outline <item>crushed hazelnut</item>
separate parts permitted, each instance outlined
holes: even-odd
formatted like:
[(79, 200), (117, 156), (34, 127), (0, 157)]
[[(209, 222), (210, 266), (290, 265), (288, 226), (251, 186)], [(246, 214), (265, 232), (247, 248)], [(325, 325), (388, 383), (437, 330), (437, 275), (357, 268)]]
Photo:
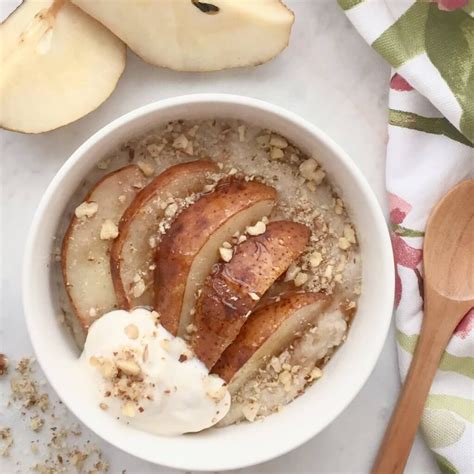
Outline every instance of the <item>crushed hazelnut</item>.
[(320, 252), (316, 251), (315, 251), (311, 254), (310, 259), (310, 263), (311, 267), (315, 268), (319, 266), (322, 261), (322, 256)]
[(108, 405), (105, 403), (101, 402), (99, 405), (100, 408), (105, 411), (106, 410), (108, 409)]
[(137, 165), (144, 175), (148, 177), (152, 176), (154, 174), (155, 170), (154, 166), (144, 161), (139, 160), (137, 163)]
[(260, 406), (257, 402), (251, 402), (247, 404), (242, 408), (242, 412), (244, 416), (249, 422), (253, 422), (256, 419)]
[(356, 242), (355, 232), (351, 225), (347, 224), (344, 227), (344, 232), (343, 230), (344, 236), (349, 243), (355, 244)]
[(343, 250), (348, 250), (346, 249), (350, 248), (351, 244), (345, 237), (341, 237), (338, 241), (338, 247)]
[(270, 139), (270, 145), (277, 148), (282, 149), (288, 148), (288, 144), (287, 140), (282, 137), (278, 135), (272, 134), (271, 138)]
[(298, 266), (294, 263), (292, 263), (289, 267), (285, 275), (285, 282), (294, 280), (298, 274), (301, 270), (301, 267)]
[(312, 381), (318, 379), (322, 377), (323, 373), (321, 369), (317, 367), (314, 367), (311, 372), (310, 375), (310, 380), (308, 381)]
[(276, 160), (280, 159), (284, 157), (284, 153), (280, 148), (272, 147), (270, 153), (270, 155), (271, 159)]
[(255, 225), (246, 227), (246, 231), (250, 236), (255, 236), (263, 234), (266, 230), (266, 224), (262, 221), (258, 221)]
[(30, 427), (34, 432), (40, 431), (44, 424), (44, 420), (40, 417), (38, 416), (34, 416), (30, 421)]
[(106, 219), (103, 223), (101, 227), (100, 234), (100, 239), (103, 240), (112, 240), (116, 238), (119, 234), (119, 231), (117, 226), (112, 220), (108, 219)]
[(294, 280), (294, 284), (298, 287), (304, 285), (308, 280), (308, 274), (303, 272), (299, 272), (296, 276)]
[(273, 356), (270, 362), (270, 365), (277, 374), (281, 372), (282, 368), (280, 360), (277, 357)]
[(173, 202), (166, 207), (165, 212), (165, 216), (169, 217), (173, 217), (177, 212), (178, 211), (178, 207), (177, 203)]
[(233, 252), (232, 249), (224, 248), (225, 247), (221, 247), (219, 248), (219, 252), (221, 259), (225, 262), (230, 262), (233, 256)]
[(92, 202), (84, 202), (79, 205), (75, 210), (75, 216), (80, 219), (83, 218), (89, 218), (93, 216), (97, 213), (98, 209), (98, 204), (95, 202), (90, 201)]
[(139, 276), (139, 277), (136, 282), (134, 278), (134, 284), (132, 288), (132, 293), (135, 298), (139, 297), (145, 292), (146, 288), (145, 282), (144, 282), (143, 278)]
[(188, 140), (185, 135), (181, 134), (174, 140), (172, 146), (176, 149), (186, 149), (188, 145)]
[(117, 368), (127, 375), (134, 376), (138, 375), (141, 371), (140, 367), (137, 363), (132, 360), (126, 360), (120, 359), (116, 361), (116, 364)]
[(232, 246), (228, 241), (227, 243), (226, 241), (222, 243), (222, 247), (226, 249), (231, 249), (232, 247)]
[(253, 292), (250, 292), (249, 295), (252, 300), (257, 301), (260, 299), (259, 295)]

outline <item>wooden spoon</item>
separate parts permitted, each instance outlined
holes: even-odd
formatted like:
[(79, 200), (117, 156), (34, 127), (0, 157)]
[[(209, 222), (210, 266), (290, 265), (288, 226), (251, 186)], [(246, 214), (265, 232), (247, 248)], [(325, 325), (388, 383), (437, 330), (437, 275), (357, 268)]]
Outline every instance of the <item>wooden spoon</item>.
[(424, 242), (424, 316), (420, 336), (405, 383), (380, 449), (372, 471), (375, 474), (403, 473), (433, 379), (444, 351), (455, 329), (465, 315), (474, 305), (474, 179), (462, 182), (449, 191), (433, 210), (427, 223)]

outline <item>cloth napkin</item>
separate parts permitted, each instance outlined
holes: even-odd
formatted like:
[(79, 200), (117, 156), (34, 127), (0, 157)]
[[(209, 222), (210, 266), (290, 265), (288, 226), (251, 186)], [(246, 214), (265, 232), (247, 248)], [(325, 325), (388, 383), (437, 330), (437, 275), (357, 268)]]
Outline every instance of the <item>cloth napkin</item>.
[[(396, 319), (399, 365), (402, 380), (407, 373), (420, 330), (423, 313), (423, 285), (422, 248), (425, 225), (431, 209), (444, 194), (458, 182), (474, 177), (474, 0), (445, 0), (425, 1), (403, 0), (338, 0), (346, 15), (366, 41), (390, 63), (393, 69), (390, 85), (388, 120), (389, 140), (387, 150), (386, 181), (389, 201), (391, 234), (396, 268)], [(474, 473), (474, 310), (470, 310), (457, 328), (443, 356), (426, 404), (421, 424), (425, 439), (443, 473)]]

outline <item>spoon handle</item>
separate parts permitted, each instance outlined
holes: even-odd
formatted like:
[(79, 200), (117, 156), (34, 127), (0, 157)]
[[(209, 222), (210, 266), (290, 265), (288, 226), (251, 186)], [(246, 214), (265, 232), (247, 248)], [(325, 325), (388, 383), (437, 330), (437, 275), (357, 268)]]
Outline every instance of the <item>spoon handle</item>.
[(425, 299), (425, 313), (420, 337), (402, 391), (381, 445), (378, 455), (372, 470), (372, 474), (388, 474), (403, 473), (419, 424), (427, 397), (435, 374), (444, 351), (457, 325), (456, 318), (452, 316), (454, 311), (460, 311), (459, 321), (462, 317), (462, 310), (457, 303), (446, 299), (436, 294)]

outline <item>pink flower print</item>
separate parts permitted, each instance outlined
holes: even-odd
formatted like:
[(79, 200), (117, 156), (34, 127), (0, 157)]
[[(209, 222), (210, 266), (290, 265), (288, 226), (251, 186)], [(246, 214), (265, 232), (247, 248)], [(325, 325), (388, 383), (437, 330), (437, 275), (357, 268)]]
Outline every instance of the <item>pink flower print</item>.
[(413, 87), (401, 76), (397, 73), (395, 73), (390, 82), (390, 88), (394, 90), (401, 91), (409, 91), (413, 90)]
[(412, 269), (416, 269), (418, 265), (422, 259), (422, 249), (416, 249), (408, 245), (399, 235), (392, 233), (392, 243), (395, 260), (396, 263), (404, 267)]
[(398, 307), (399, 304), (401, 299), (402, 293), (402, 284), (401, 279), (399, 275), (396, 263), (395, 264), (395, 307)]
[(397, 195), (388, 192), (389, 207), (390, 213), (390, 221), (394, 224), (401, 224), (405, 218), (407, 214), (411, 211), (412, 207), (409, 203), (405, 201)]
[(471, 308), (461, 321), (455, 330), (454, 334), (464, 340), (474, 328), (474, 308)]
[(470, 0), (434, 0), (434, 2), (438, 4), (439, 11), (440, 10), (447, 11), (451, 11), (455, 10), (460, 9), (468, 5), (469, 1)]

